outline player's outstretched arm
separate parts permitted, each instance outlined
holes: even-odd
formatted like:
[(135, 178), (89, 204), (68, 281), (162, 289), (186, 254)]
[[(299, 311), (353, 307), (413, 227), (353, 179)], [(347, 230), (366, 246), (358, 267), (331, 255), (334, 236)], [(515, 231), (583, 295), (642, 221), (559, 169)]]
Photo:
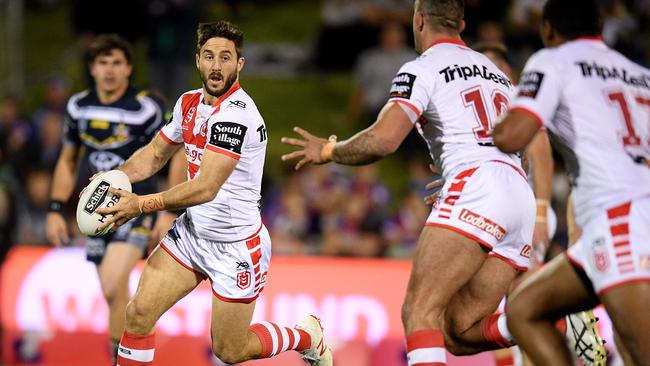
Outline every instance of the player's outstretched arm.
[(131, 183), (136, 183), (144, 180), (152, 176), (162, 168), (173, 155), (183, 144), (176, 145), (168, 143), (157, 133), (152, 140), (146, 145), (138, 150), (122, 165), (118, 169), (127, 174)]
[(494, 144), (502, 151), (508, 153), (515, 153), (523, 150), (528, 145), (539, 130), (541, 126), (530, 114), (516, 110), (510, 110), (503, 120), (497, 124), (492, 133)]
[(300, 159), (296, 165), (296, 169), (300, 169), (305, 164), (323, 164), (331, 161), (346, 165), (365, 165), (378, 160), (394, 152), (412, 129), (413, 125), (407, 114), (398, 103), (388, 103), (381, 111), (376, 122), (368, 128), (359, 132), (347, 140), (336, 142), (335, 138), (326, 139), (311, 135), (310, 133), (298, 127), (293, 129), (304, 139), (283, 137), (281, 141), (286, 144), (299, 147), (296, 151), (282, 156), (282, 161)]
[(164, 192), (140, 196), (129, 192), (110, 188), (110, 192), (121, 198), (114, 206), (95, 210), (102, 215), (114, 215), (98, 228), (99, 232), (113, 223), (116, 225), (111, 228), (111, 233), (129, 220), (143, 213), (165, 210), (172, 210), (190, 207), (210, 201), (216, 196), (221, 187), (236, 167), (238, 160), (206, 149), (202, 159), (200, 173), (193, 179), (174, 186)]

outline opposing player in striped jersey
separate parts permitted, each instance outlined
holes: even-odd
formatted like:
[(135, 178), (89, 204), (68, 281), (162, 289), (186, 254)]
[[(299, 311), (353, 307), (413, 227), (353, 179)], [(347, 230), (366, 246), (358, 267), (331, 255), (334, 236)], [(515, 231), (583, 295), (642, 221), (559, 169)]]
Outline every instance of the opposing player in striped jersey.
[(149, 178), (182, 146), (188, 159), (188, 180), (163, 192), (142, 196), (112, 189), (122, 199), (114, 206), (97, 212), (114, 215), (103, 226), (114, 223), (118, 226), (139, 215), (166, 209), (187, 208), (149, 258), (139, 283), (137, 292), (126, 311), (127, 322), (118, 353), (118, 366), (151, 366), (154, 358), (154, 326), (161, 315), (205, 279), (209, 279), (213, 290), (211, 335), (213, 354), (228, 364), (271, 357), (287, 350), (297, 350), (310, 365), (332, 366), (332, 355), (324, 340), (321, 326), (317, 317), (309, 316), (293, 329), (266, 322), (251, 325), (256, 300), (265, 285), (271, 254), (271, 239), (261, 220), (259, 200), (267, 140), (266, 126), (253, 100), (239, 85), (239, 75), (245, 63), (242, 53), (243, 33), (233, 24), (222, 22), (199, 24), (196, 65), (203, 82), (202, 88), (184, 93), (177, 102), (171, 119), (148, 145), (135, 153), (119, 168), (127, 174), (133, 183)]
[[(114, 169), (139, 148), (146, 144), (163, 125), (163, 106), (159, 100), (132, 86), (129, 82), (131, 71), (131, 46), (117, 35), (99, 35), (90, 48), (90, 69), (95, 84), (94, 88), (73, 95), (67, 103), (64, 129), (63, 145), (55, 170), (51, 189), (47, 223), (48, 240), (55, 246), (61, 246), (69, 241), (66, 220), (62, 214), (64, 204), (69, 200), (75, 188), (76, 178), (84, 179), (98, 172)], [(114, 234), (86, 239), (87, 259), (96, 264), (102, 290), (109, 307), (109, 334), (111, 338), (111, 354), (115, 356), (120, 337), (124, 329), (124, 312), (130, 296), (128, 285), (129, 275), (138, 260), (142, 258), (152, 233), (162, 222), (157, 222), (155, 214), (148, 214), (130, 222)], [(133, 186), (134, 191), (141, 194), (156, 192), (156, 180), (150, 179)], [(179, 167), (183, 164), (182, 160), (175, 159)], [(178, 175), (170, 174), (170, 179), (175, 179)]]
[(421, 56), (403, 66), (393, 81), (390, 98), (372, 126), (341, 142), (316, 137), (299, 128), (294, 129), (302, 138), (283, 138), (283, 142), (300, 148), (282, 159), (298, 159), (297, 169), (306, 164), (322, 164), (332, 161), (351, 166), (371, 163), (395, 151), (414, 126), (429, 145), (430, 154), (445, 181), (442, 192), (429, 217), (418, 242), (402, 315), (407, 341), (408, 365), (446, 365), (446, 349), (455, 354), (467, 354), (510, 346), (512, 341), (504, 330), (505, 320), (502, 314), (493, 314), (519, 272), (528, 269), (535, 214), (535, 200), (516, 153), (501, 153), (493, 144), (490, 132), (498, 115), (505, 111), (514, 91), (513, 83), (487, 57), (466, 47), (459, 34), (464, 28), (464, 5), (462, 0), (420, 0), (415, 2), (413, 25), (416, 47)]
[(547, 48), (536, 53), (528, 61), (523, 74), (519, 92), (507, 117), (494, 131), (495, 144), (503, 151), (516, 151), (526, 146), (542, 124), (549, 130), (565, 160), (573, 190), (572, 201), (577, 223), (583, 230), (582, 237), (563, 256), (557, 257), (517, 289), (508, 307), (509, 326), (520, 345), (537, 365), (573, 365), (570, 353), (552, 324), (564, 314), (591, 308), (600, 303), (604, 304), (623, 343), (637, 365), (650, 365), (650, 319), (647, 315), (647, 305), (650, 301), (650, 140), (650, 71), (630, 61), (604, 44), (599, 36), (601, 29), (598, 6), (595, 0), (550, 0), (544, 5), (542, 37)]

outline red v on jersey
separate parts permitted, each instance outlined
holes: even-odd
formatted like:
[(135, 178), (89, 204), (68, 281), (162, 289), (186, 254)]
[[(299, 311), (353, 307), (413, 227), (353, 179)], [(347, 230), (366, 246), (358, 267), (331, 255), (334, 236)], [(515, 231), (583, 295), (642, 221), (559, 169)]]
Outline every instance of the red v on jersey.
[[(205, 118), (201, 127), (197, 133), (194, 132), (197, 115), (199, 115), (199, 111), (200, 105), (204, 99), (202, 90), (196, 93), (186, 94), (182, 96), (181, 104), (182, 122), (182, 133), (184, 144), (192, 145), (199, 149), (204, 149), (207, 141), (207, 125), (209, 118), (220, 111), (222, 102), (235, 92), (240, 89), (240, 84), (237, 82), (210, 107), (213, 109), (209, 117)], [(188, 160), (188, 168), (190, 179), (193, 179), (201, 165)]]

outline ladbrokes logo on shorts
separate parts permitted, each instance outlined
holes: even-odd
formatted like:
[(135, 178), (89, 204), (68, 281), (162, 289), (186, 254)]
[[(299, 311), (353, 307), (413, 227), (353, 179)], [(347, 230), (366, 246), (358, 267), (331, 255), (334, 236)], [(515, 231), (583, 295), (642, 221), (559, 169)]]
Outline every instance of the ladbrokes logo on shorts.
[(460, 214), (459, 217), (460, 220), (478, 228), (494, 237), (498, 240), (502, 240), (506, 234), (506, 230), (501, 226), (486, 218), (467, 209), (463, 209)]

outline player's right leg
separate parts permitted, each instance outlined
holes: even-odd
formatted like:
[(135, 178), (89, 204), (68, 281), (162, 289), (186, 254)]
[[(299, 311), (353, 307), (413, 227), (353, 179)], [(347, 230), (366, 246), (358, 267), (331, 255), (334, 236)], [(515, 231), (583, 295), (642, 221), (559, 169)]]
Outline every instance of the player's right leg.
[(490, 256), (474, 276), (451, 300), (444, 314), (445, 340), (449, 351), (456, 355), (463, 355), (472, 354), (488, 350), (499, 349), (511, 346), (512, 340), (505, 326), (505, 314), (495, 313), (501, 301), (507, 293), (514, 278), (518, 275), (519, 271), (506, 261), (494, 256)]
[(159, 245), (153, 252), (149, 258), (140, 279), (137, 290), (133, 298), (129, 303), (126, 310), (126, 329), (121, 340), (118, 355), (118, 366), (145, 366), (152, 365), (154, 354), (154, 335), (153, 330), (157, 321), (162, 315), (166, 311), (178, 301), (190, 292), (206, 277), (185, 267)]
[(487, 252), (473, 240), (464, 235), (451, 230), (438, 227), (427, 226), (423, 230), (418, 241), (406, 296), (402, 309), (402, 319), (407, 339), (408, 361), (409, 366), (421, 364), (442, 365), (446, 364), (445, 348), (443, 339), (441, 317), (452, 296), (470, 280), (481, 266), (487, 256)]
[[(203, 260), (202, 269), (210, 278), (213, 289), (212, 322), (211, 331), (213, 352), (221, 361), (232, 364), (248, 360), (269, 358), (286, 351), (294, 350), (300, 352), (305, 360), (312, 365), (325, 366), (332, 366), (332, 354), (323, 337), (323, 331), (317, 318), (310, 316), (293, 328), (267, 322), (251, 324), (255, 304), (255, 300), (264, 287), (271, 257), (271, 241), (267, 229), (263, 226), (255, 237), (238, 242), (230, 243), (222, 243), (202, 241), (213, 253)], [(185, 235), (181, 226), (180, 235)]]

